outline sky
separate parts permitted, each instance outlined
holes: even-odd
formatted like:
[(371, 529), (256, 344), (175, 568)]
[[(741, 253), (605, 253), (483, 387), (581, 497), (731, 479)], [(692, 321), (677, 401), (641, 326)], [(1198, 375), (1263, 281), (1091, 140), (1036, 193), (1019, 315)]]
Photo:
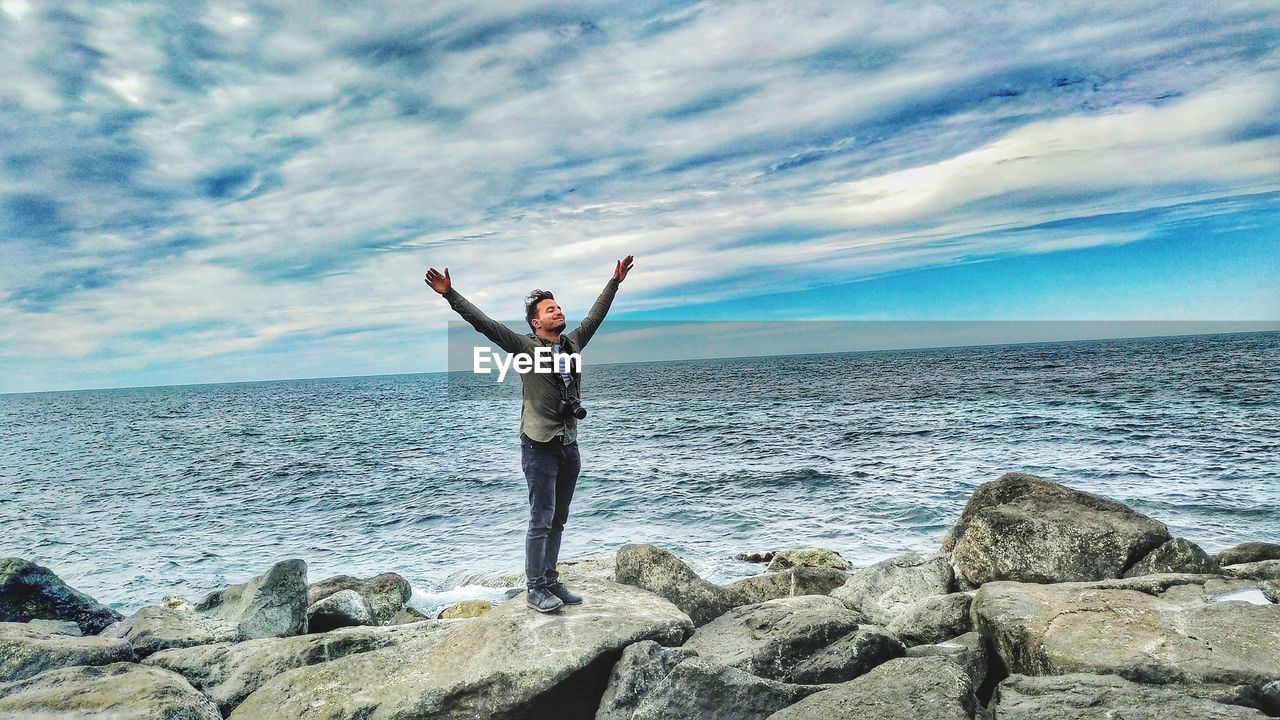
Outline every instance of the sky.
[(519, 323), (522, 297), (533, 287), (551, 288), (571, 319), (581, 317), (625, 254), (637, 257), (609, 318), (650, 321), (1278, 321), (1280, 310), (1280, 6), (1274, 2), (897, 2), (91, 3), (0, 0), (0, 392), (437, 371), (445, 368), (449, 307), (421, 281), (427, 267), (449, 267), (456, 289), (492, 315)]

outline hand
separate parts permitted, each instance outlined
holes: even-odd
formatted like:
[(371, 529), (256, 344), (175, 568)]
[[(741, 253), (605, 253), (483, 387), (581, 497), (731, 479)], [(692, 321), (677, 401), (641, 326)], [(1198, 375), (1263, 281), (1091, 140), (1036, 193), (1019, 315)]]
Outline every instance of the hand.
[(618, 261), (612, 278), (620, 283), (624, 280), (633, 266), (633, 256), (629, 255), (622, 260)]
[(451, 288), (451, 280), (447, 266), (444, 270), (443, 275), (433, 267), (426, 272), (425, 281), (433, 290), (441, 295), (445, 295)]

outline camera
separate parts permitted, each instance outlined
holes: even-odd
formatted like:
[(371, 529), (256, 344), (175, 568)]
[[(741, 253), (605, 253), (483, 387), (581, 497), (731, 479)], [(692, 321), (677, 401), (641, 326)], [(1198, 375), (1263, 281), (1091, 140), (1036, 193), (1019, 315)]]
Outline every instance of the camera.
[(587, 410), (583, 408), (579, 399), (574, 397), (569, 397), (560, 400), (559, 408), (561, 417), (566, 420), (572, 417), (582, 421), (587, 415)]

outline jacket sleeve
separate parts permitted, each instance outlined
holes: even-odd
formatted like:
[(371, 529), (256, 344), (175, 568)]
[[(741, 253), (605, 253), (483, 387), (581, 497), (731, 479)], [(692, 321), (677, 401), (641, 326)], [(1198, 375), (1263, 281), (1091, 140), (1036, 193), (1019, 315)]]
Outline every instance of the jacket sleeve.
[(577, 347), (581, 349), (585, 347), (603, 321), (610, 307), (619, 285), (618, 281), (611, 278), (597, 299), (579, 327), (571, 333), (575, 338)]
[(450, 289), (444, 296), (452, 308), (466, 321), (482, 334), (503, 350), (510, 353), (516, 353), (526, 350), (529, 344), (528, 339), (512, 330), (503, 324), (491, 319), (454, 289)]

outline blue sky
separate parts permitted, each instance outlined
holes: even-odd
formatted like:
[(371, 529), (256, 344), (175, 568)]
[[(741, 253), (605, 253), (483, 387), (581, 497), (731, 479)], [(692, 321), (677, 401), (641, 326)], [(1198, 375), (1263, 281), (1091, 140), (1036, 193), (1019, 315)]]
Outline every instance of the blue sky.
[(0, 392), (440, 370), (444, 368), (448, 308), (421, 283), (426, 266), (449, 266), (458, 289), (495, 316), (513, 317), (531, 287), (552, 287), (571, 317), (581, 316), (623, 254), (638, 258), (610, 317), (641, 320), (1278, 320), (1280, 308), (1280, 5), (1271, 2), (971, 3), (77, 3), (0, 0)]

